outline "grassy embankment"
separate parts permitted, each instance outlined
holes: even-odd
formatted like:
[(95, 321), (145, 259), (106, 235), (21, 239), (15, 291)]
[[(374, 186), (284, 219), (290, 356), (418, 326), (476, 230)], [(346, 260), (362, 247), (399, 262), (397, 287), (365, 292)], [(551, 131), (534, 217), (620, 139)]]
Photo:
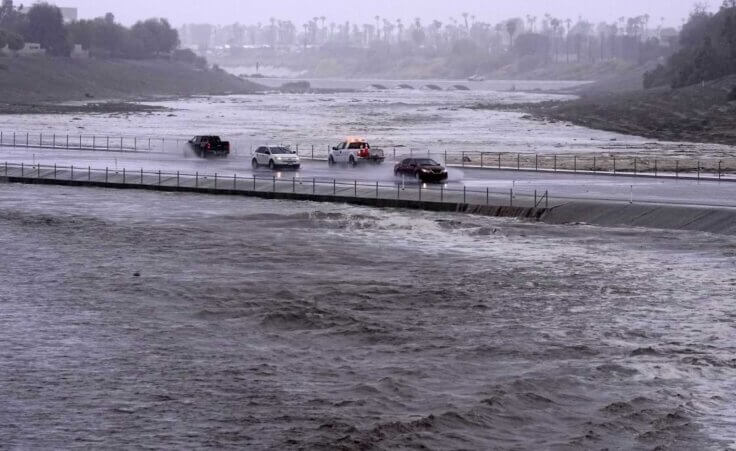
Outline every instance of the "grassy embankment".
[[(74, 110), (89, 111), (101, 111), (120, 110), (135, 111), (143, 106), (124, 103), (159, 96), (179, 96), (240, 93), (251, 93), (261, 89), (258, 85), (217, 70), (200, 71), (187, 64), (157, 60), (138, 61), (124, 60), (75, 60), (64, 58), (0, 58), (0, 113), (70, 112)], [(88, 107), (64, 107), (56, 105), (60, 102), (83, 100), (89, 102), (104, 102), (113, 99), (118, 102)]]

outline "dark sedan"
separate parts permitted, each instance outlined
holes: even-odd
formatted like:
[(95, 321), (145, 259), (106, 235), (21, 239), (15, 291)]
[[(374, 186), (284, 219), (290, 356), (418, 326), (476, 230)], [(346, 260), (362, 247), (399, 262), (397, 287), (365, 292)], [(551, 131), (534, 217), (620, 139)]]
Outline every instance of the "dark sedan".
[(427, 158), (409, 158), (402, 161), (395, 166), (394, 172), (397, 177), (403, 175), (412, 177), (423, 182), (432, 183), (437, 183), (442, 182), (448, 179), (448, 172), (444, 167), (434, 160)]

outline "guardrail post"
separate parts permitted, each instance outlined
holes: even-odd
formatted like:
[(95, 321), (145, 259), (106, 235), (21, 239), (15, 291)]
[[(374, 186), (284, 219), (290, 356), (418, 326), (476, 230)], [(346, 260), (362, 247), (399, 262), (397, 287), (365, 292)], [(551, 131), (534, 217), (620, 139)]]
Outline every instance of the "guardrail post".
[(237, 174), (234, 174), (233, 179), (233, 190), (237, 190)]
[(379, 182), (376, 182), (376, 199), (380, 198), (379, 197)]
[(141, 167), (140, 174), (140, 184), (143, 185), (143, 170)]
[(24, 164), (25, 163), (21, 162), (21, 177), (24, 177)]
[(487, 187), (486, 190), (486, 205), (490, 205), (490, 198), (489, 187)]
[(180, 174), (178, 170), (177, 172), (177, 177), (176, 175), (177, 184), (177, 188), (180, 187)]
[(480, 164), (481, 168), (484, 168), (484, 152), (481, 152), (480, 155)]
[(134, 151), (137, 151), (137, 137), (134, 137)]
[(554, 168), (554, 172), (557, 172), (557, 156), (555, 153), (554, 158), (554, 164), (553, 162), (554, 166), (553, 166)]
[(296, 176), (292, 177), (292, 193), (295, 193), (296, 189)]
[(513, 207), (513, 189), (514, 188), (510, 189), (510, 207)]
[(500, 152), (499, 151), (498, 158), (498, 169), (501, 169), (501, 160), (502, 156)]
[(578, 156), (574, 155), (574, 173), (578, 172), (577, 171), (577, 157)]
[(634, 174), (635, 176), (638, 175), (638, 168), (637, 161), (637, 157), (634, 157)]
[(546, 190), (545, 193), (545, 208), (548, 209), (549, 207), (549, 199), (548, 190)]
[(722, 169), (722, 161), (719, 160), (718, 165), (718, 179), (721, 180), (721, 176), (722, 172), (721, 167)]
[(466, 200), (466, 186), (463, 186), (463, 203), (467, 203)]
[(126, 182), (126, 170), (127, 169), (123, 168), (123, 184), (127, 183)]
[(337, 180), (333, 179), (333, 195), (336, 195), (336, 181)]
[(106, 167), (105, 170), (105, 183), (108, 183), (108, 167)]
[(465, 153), (463, 150), (462, 155), (462, 167), (466, 166), (465, 165)]
[(535, 172), (538, 172), (538, 154), (535, 154)]
[(273, 176), (273, 191), (275, 194), (276, 190), (276, 178), (277, 177)]
[(69, 136), (67, 133), (66, 138), (66, 148), (68, 151), (69, 147)]
[(447, 163), (447, 150), (445, 150), (444, 153), (444, 164), (446, 167)]
[(313, 193), (311, 194), (315, 195), (316, 193), (316, 178), (313, 177), (313, 181), (312, 185), (313, 189)]
[(92, 181), (91, 180), (91, 166), (88, 166), (88, 182)]
[(256, 188), (256, 175), (253, 175), (253, 189), (255, 192)]
[(148, 149), (150, 152), (151, 148), (151, 138), (148, 138)]
[(161, 170), (158, 170), (158, 185), (161, 186)]
[(195, 174), (195, 188), (196, 188), (200, 187), (198, 185), (198, 170)]
[(354, 180), (354, 197), (357, 197), (357, 180)]
[(440, 202), (443, 203), (444, 203), (444, 185), (441, 185), (440, 188)]
[(217, 189), (217, 173), (215, 173), (214, 176), (214, 189)]
[(57, 177), (57, 167), (55, 163), (54, 165), (54, 172), (53, 174), (55, 181)]
[(37, 178), (40, 178), (41, 176), (41, 165), (39, 161), (39, 164), (37, 166)]
[(701, 169), (701, 165), (699, 159), (697, 162), (697, 179), (700, 180), (701, 176), (700, 177)]
[(74, 166), (72, 166), (74, 165), (70, 166), (70, 180), (74, 181)]
[(314, 160), (314, 145), (311, 145), (311, 159)]
[(537, 198), (537, 190), (534, 190), (534, 208), (536, 209), (538, 205)]

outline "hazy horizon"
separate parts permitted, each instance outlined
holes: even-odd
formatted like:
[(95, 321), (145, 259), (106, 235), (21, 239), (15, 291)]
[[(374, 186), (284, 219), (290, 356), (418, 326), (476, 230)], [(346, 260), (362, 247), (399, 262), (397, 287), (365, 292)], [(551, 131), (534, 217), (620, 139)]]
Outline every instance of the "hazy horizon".
[[(547, 13), (559, 18), (576, 20), (580, 16), (592, 22), (613, 21), (623, 16), (628, 17), (649, 14), (653, 25), (659, 25), (663, 18), (666, 26), (679, 26), (693, 8), (694, 0), (608, 0), (592, 2), (588, 0), (556, 0), (552, 6), (548, 0), (521, 0), (512, 4), (490, 0), (458, 0), (451, 2), (441, 0), (428, 0), (420, 2), (413, 0), (376, 0), (370, 3), (354, 0), (320, 0), (317, 6), (298, 0), (277, 0), (247, 4), (237, 0), (215, 0), (205, 3), (192, 0), (160, 0), (154, 3), (147, 0), (129, 0), (123, 3), (111, 0), (56, 0), (57, 6), (70, 6), (79, 8), (79, 18), (94, 18), (111, 11), (121, 23), (130, 24), (137, 20), (152, 17), (165, 17), (177, 26), (189, 23), (231, 24), (237, 22), (247, 24), (260, 22), (267, 23), (271, 17), (303, 23), (315, 17), (327, 16), (327, 22), (343, 22), (372, 23), (376, 15), (393, 19), (400, 18), (407, 21), (419, 16), (424, 20), (436, 19), (446, 23), (450, 17), (460, 19), (463, 11), (473, 15), (480, 21), (495, 23), (511, 17), (542, 16)], [(719, 6), (711, 3), (711, 9)]]

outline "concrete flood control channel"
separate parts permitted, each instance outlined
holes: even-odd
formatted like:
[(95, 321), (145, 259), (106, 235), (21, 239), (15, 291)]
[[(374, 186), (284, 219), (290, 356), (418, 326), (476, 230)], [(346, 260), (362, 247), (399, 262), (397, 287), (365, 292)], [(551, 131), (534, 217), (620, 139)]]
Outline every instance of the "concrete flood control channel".
[(685, 204), (631, 203), (618, 200), (592, 200), (554, 197), (545, 192), (528, 193), (467, 189), (447, 189), (442, 185), (369, 183), (357, 181), (269, 177), (190, 173), (117, 169), (100, 169), (3, 163), (0, 167), (0, 180), (7, 183), (20, 183), (124, 189), (141, 189), (173, 192), (247, 196), (274, 199), (345, 203), (376, 207), (421, 209), (431, 211), (457, 212), (540, 221), (557, 224), (586, 224), (613, 227), (641, 227), (700, 231), (721, 234), (736, 234), (736, 207), (694, 206)]
[(117, 169), (101, 169), (3, 163), (0, 167), (0, 179), (8, 183), (19, 183), (113, 188), (120, 189), (141, 189), (174, 192), (251, 196), (264, 198), (346, 203), (365, 206), (420, 209), (432, 211), (462, 212), (492, 216), (537, 219), (549, 208), (549, 195), (542, 192), (533, 193), (495, 192), (490, 190), (448, 189), (444, 185), (367, 183), (357, 181), (292, 178), (258, 176), (240, 177), (236, 175), (208, 174)]

